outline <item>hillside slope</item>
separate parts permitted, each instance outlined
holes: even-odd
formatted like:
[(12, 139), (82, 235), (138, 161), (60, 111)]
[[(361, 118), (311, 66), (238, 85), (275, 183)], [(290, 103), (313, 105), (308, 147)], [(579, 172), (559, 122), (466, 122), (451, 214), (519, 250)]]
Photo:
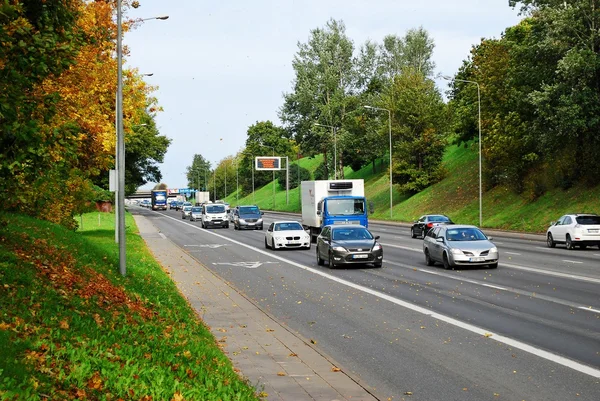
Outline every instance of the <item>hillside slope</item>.
[[(389, 165), (377, 162), (375, 169), (372, 164), (354, 173), (350, 168), (345, 168), (345, 178), (352, 179), (361, 178), (365, 180), (365, 189), (368, 200), (375, 205), (373, 219), (410, 222), (427, 213), (440, 213), (448, 215), (456, 222), (479, 225), (479, 199), (477, 151), (469, 147), (449, 146), (445, 153), (443, 163), (446, 174), (444, 179), (421, 192), (412, 196), (401, 193), (394, 185), (392, 214), (390, 218), (389, 197)], [(523, 197), (505, 188), (499, 187), (484, 192), (482, 205), (483, 227), (509, 230), (533, 232), (544, 232), (550, 222), (558, 219), (562, 214), (582, 212), (600, 214), (600, 186), (591, 188), (577, 186), (566, 190), (555, 189), (546, 193), (534, 201), (528, 201)], [(261, 209), (294, 212), (300, 212), (300, 201), (297, 187), (290, 191), (286, 200), (286, 190), (280, 189), (276, 181), (275, 192), (271, 183), (256, 190), (254, 194), (237, 199), (237, 193), (232, 193), (225, 199), (233, 205), (242, 204), (257, 204)], [(318, 164), (315, 159), (300, 159), (301, 166), (313, 172)]]

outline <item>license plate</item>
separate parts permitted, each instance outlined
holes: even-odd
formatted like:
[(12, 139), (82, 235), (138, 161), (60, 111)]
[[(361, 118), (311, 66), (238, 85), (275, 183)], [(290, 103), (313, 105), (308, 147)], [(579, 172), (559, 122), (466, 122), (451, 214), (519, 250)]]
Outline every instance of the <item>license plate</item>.
[(591, 233), (599, 233), (600, 230), (598, 229), (588, 229), (588, 232)]
[(474, 258), (470, 258), (470, 262), (484, 262), (485, 260), (485, 258), (481, 257), (472, 257)]
[(356, 259), (363, 259), (368, 258), (369, 255), (367, 254), (356, 254), (358, 255), (353, 255), (353, 258)]

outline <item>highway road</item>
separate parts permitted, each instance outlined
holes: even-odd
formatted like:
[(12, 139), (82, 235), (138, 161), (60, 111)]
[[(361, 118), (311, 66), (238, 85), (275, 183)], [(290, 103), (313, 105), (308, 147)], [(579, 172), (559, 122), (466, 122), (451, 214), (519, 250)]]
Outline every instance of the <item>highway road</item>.
[[(146, 215), (164, 235), (218, 275), (257, 306), (311, 344), (382, 400), (568, 400), (600, 400), (600, 249), (570, 250), (560, 247), (548, 249), (542, 241), (497, 236), (494, 240), (500, 251), (499, 269), (478, 268), (445, 270), (440, 266), (428, 267), (424, 261), (421, 239), (411, 239), (408, 227), (372, 223), (369, 230), (379, 236), (385, 252), (383, 268), (359, 267), (330, 269), (316, 264), (315, 250), (265, 250), (263, 231), (237, 231), (232, 228), (203, 230), (199, 223), (181, 219), (181, 213), (174, 211), (157, 212), (132, 206), (129, 211)], [(271, 221), (291, 218), (266, 213), (265, 229)]]

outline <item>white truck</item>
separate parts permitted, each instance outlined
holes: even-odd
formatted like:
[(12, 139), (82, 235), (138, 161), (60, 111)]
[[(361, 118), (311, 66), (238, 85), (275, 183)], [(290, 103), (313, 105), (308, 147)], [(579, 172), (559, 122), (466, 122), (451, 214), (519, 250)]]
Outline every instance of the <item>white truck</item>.
[(198, 206), (202, 205), (202, 204), (210, 202), (210, 192), (204, 191), (196, 191), (195, 194), (195, 204)]
[(302, 224), (309, 231), (314, 242), (324, 226), (334, 224), (358, 224), (368, 227), (368, 213), (366, 199), (364, 195), (364, 180), (360, 179), (353, 180), (330, 180), (302, 181), (301, 186)]

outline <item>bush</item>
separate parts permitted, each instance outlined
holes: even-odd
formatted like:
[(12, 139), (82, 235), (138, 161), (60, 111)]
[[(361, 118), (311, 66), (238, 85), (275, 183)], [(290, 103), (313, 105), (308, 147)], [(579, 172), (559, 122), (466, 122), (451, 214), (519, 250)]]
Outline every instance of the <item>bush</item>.
[[(297, 187), (299, 182), (311, 179), (310, 171), (302, 167), (300, 167), (296, 164), (291, 164), (289, 172), (289, 189), (293, 189)], [(286, 170), (280, 170), (277, 174), (279, 184), (280, 188), (285, 189), (286, 183)]]

